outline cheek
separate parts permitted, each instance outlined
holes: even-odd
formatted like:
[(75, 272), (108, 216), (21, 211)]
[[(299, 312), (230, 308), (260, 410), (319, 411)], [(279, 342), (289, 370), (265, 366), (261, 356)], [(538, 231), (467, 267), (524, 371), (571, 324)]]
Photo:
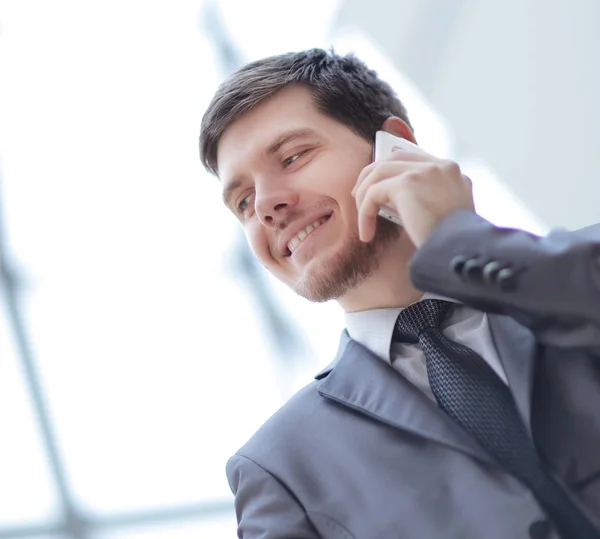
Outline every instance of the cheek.
[(336, 166), (331, 168), (333, 173), (331, 176), (332, 181), (331, 185), (335, 190), (338, 197), (346, 202), (351, 199), (355, 200), (351, 195), (351, 191), (355, 186), (362, 171), (371, 161), (363, 155), (345, 155), (336, 160)]
[(351, 193), (356, 184), (359, 175), (362, 168), (359, 168), (357, 173), (355, 166), (344, 171), (346, 175), (338, 177), (334, 185), (335, 192), (331, 193), (336, 200), (346, 220), (353, 222), (357, 219), (357, 210), (356, 199)]
[(267, 266), (272, 264), (273, 260), (267, 239), (261, 232), (262, 227), (258, 226), (249, 225), (244, 231), (249, 245), (255, 256), (262, 264)]

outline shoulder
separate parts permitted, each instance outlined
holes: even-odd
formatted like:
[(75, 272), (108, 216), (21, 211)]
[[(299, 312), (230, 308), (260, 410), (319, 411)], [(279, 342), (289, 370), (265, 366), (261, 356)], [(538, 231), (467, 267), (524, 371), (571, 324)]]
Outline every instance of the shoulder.
[(257, 431), (235, 454), (246, 457), (256, 462), (267, 461), (275, 455), (293, 446), (298, 447), (306, 433), (314, 429), (320, 418), (322, 409), (325, 405), (324, 399), (319, 395), (318, 390), (319, 380), (314, 380), (296, 393), (260, 427)]
[(353, 342), (345, 331), (341, 336), (337, 354), (331, 363), (316, 375), (315, 379), (298, 391), (258, 429), (254, 435), (240, 448), (230, 460), (230, 465), (251, 460), (254, 464), (269, 470), (275, 470), (281, 466), (286, 467), (291, 464), (295, 464), (302, 468), (301, 463), (311, 459), (326, 444), (342, 413), (342, 406), (319, 394), (320, 387), (345, 353), (349, 344)]

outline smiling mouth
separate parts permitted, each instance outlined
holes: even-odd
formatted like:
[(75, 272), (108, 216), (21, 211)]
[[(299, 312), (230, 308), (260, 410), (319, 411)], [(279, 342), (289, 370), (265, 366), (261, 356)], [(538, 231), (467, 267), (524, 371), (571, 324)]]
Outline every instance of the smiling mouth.
[(331, 214), (317, 219), (313, 222), (300, 231), (288, 242), (287, 247), (287, 252), (286, 256), (290, 257), (297, 248), (305, 241), (312, 232), (321, 226), (331, 218)]

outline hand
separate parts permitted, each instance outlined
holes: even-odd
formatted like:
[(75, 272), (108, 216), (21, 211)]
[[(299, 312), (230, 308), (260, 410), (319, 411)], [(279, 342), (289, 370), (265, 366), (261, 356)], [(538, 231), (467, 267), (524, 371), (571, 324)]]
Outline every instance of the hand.
[(370, 242), (375, 234), (378, 211), (384, 205), (395, 210), (402, 220), (404, 228), (415, 246), (420, 247), (439, 223), (452, 212), (461, 209), (474, 210), (474, 205), (471, 180), (460, 172), (460, 167), (455, 162), (434, 157), (412, 143), (406, 142), (408, 149), (398, 149), (387, 157), (371, 164), (363, 169), (352, 192), (356, 199), (359, 221), (359, 234), (361, 241)]

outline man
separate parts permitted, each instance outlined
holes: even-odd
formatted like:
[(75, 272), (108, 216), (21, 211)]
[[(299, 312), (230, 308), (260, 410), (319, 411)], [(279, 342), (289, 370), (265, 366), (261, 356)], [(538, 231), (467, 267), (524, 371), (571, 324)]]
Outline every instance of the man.
[[(574, 232), (558, 230), (543, 239), (522, 231), (497, 228), (475, 213), (470, 182), (455, 163), (432, 156), (418, 148), (404, 107), (390, 87), (353, 56), (341, 57), (319, 49), (264, 59), (243, 67), (221, 86), (203, 118), (200, 141), (202, 162), (222, 182), (224, 203), (238, 217), (255, 255), (271, 273), (311, 301), (337, 300), (346, 312), (347, 324), (336, 360), (276, 413), (228, 463), (227, 475), (236, 500), (240, 539), (323, 538), (366, 539), (409, 538), (413, 539), (600, 538), (600, 226)], [(373, 137), (380, 128), (413, 143), (379, 162), (371, 163)], [(403, 220), (401, 227), (377, 217), (379, 207), (391, 206)]]

